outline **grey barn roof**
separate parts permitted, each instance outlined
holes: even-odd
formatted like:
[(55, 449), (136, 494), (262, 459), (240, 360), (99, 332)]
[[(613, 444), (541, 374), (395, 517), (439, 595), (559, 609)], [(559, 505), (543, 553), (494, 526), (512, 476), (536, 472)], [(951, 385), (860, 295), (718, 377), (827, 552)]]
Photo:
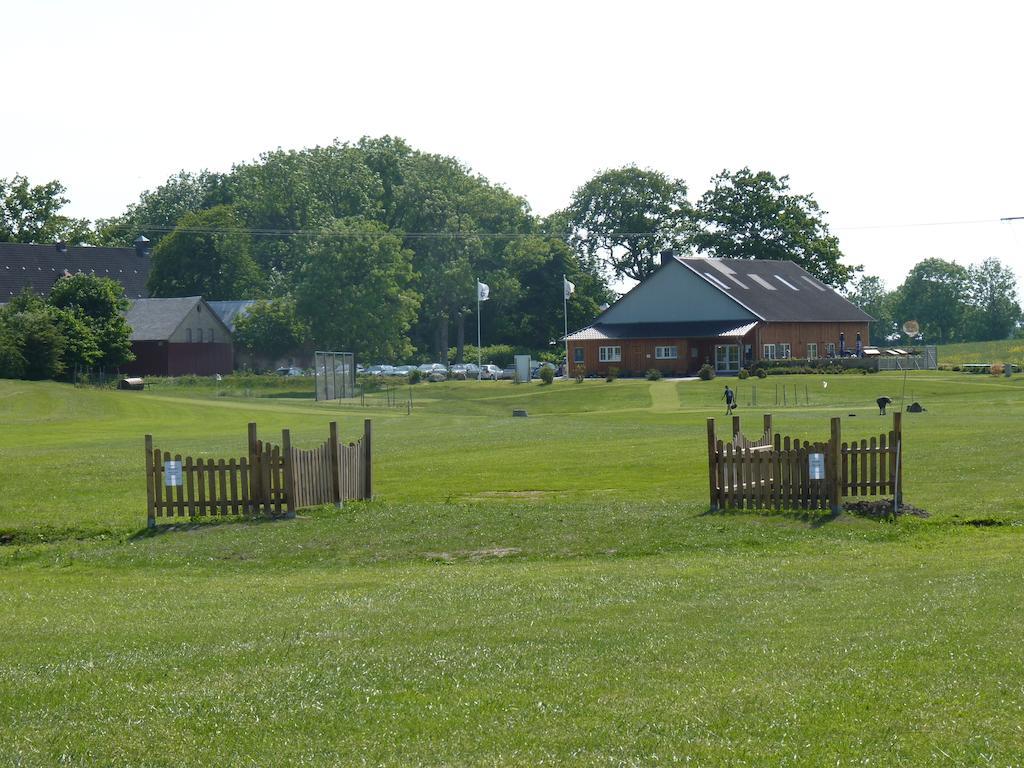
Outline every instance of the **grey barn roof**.
[(870, 322), (874, 319), (832, 289), (814, 278), (798, 265), (791, 261), (702, 258), (685, 258), (675, 257), (677, 261), (766, 322)]
[(146, 283), (150, 269), (150, 257), (138, 257), (134, 248), (68, 246), (65, 253), (59, 252), (55, 244), (0, 243), (0, 303), (7, 302), (27, 287), (41, 295), (46, 296), (58, 278), (66, 273), (73, 274), (80, 272), (114, 279), (122, 284), (129, 299), (147, 298)]
[(257, 302), (253, 300), (222, 300), (218, 301), (208, 301), (207, 303), (210, 307), (233, 334), (235, 331), (235, 323), (238, 318), (247, 315), (250, 307)]
[(191, 297), (144, 299), (134, 301), (126, 314), (126, 319), (132, 330), (131, 341), (164, 341), (170, 338), (186, 317), (203, 300), (198, 296)]

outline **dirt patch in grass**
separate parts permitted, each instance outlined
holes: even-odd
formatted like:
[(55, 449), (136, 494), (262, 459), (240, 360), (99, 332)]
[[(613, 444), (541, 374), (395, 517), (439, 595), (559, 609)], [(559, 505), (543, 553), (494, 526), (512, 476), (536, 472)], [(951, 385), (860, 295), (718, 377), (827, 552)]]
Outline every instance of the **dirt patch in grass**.
[[(845, 502), (842, 510), (852, 514), (875, 519), (884, 519), (894, 517), (894, 510), (892, 500), (884, 500)], [(915, 517), (926, 518), (930, 517), (929, 512), (904, 502), (895, 512), (895, 516), (911, 515)]]
[(451, 562), (462, 559), (468, 559), (477, 561), (489, 559), (500, 559), (521, 553), (522, 549), (514, 547), (493, 547), (477, 550), (463, 550), (452, 552), (432, 552), (424, 553), (425, 559), (442, 562)]

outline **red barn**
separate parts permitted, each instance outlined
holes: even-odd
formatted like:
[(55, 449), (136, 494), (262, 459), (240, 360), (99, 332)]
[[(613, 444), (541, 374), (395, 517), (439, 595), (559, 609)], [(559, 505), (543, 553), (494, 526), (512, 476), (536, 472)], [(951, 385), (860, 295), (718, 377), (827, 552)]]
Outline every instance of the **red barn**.
[(140, 299), (134, 302), (126, 314), (126, 319), (132, 330), (132, 350), (137, 358), (121, 367), (121, 374), (138, 376), (151, 375), (164, 376), (229, 374), (233, 369), (233, 345), (230, 330), (220, 318), (200, 296), (182, 298)]

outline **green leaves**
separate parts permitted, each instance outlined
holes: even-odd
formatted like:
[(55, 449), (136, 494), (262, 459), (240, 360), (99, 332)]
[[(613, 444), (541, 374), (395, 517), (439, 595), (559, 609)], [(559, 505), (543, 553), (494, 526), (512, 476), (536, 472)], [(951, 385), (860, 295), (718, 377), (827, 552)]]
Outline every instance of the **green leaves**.
[(69, 201), (64, 195), (65, 187), (58, 181), (54, 180), (41, 185), (31, 186), (27, 178), (19, 174), (10, 179), (0, 179), (0, 242), (29, 243), (66, 242), (70, 245), (93, 242), (88, 220), (69, 218), (58, 213)]

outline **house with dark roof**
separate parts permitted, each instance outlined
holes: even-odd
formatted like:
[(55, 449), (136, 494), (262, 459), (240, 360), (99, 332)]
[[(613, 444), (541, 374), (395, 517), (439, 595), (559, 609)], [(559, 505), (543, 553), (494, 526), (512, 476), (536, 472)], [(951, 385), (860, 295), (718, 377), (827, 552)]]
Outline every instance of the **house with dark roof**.
[(62, 276), (82, 273), (111, 278), (121, 283), (129, 300), (149, 297), (146, 285), (150, 270), (150, 256), (145, 249), (80, 246), (69, 246), (62, 244), (38, 244), (0, 243), (0, 304), (7, 303), (26, 288), (44, 297), (48, 295), (55, 282)]
[(852, 350), (856, 339), (867, 339), (871, 317), (791, 261), (685, 258), (666, 255), (659, 269), (598, 316), (591, 325), (566, 336), (571, 371), (582, 365), (586, 375), (605, 375), (612, 366), (624, 374), (639, 374), (654, 368), (668, 375), (693, 375), (707, 362), (720, 374), (733, 374), (761, 359), (822, 358), (842, 354), (847, 343)]
[(131, 330), (132, 350), (137, 359), (120, 367), (122, 374), (139, 376), (150, 375), (170, 376), (227, 374), (233, 372), (234, 356), (231, 331), (214, 310), (199, 296), (178, 298), (142, 299), (135, 300), (125, 315)]

